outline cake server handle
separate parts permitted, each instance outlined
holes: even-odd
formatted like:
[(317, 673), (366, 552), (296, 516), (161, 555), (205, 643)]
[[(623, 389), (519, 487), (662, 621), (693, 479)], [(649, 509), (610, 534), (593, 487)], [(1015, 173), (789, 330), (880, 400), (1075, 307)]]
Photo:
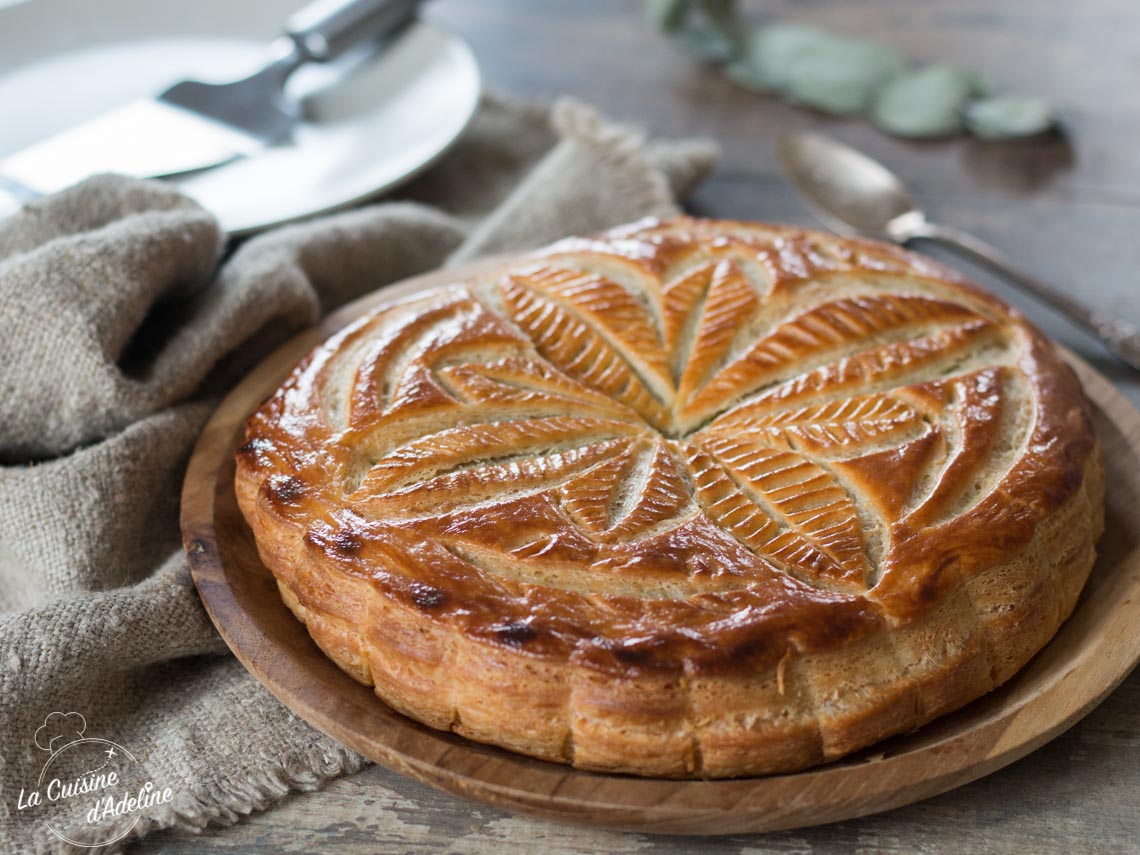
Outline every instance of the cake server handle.
[(286, 33), (301, 49), (307, 59), (324, 62), (334, 59), (359, 42), (388, 35), (406, 25), (415, 15), (420, 0), (316, 0), (294, 14), (287, 22)]

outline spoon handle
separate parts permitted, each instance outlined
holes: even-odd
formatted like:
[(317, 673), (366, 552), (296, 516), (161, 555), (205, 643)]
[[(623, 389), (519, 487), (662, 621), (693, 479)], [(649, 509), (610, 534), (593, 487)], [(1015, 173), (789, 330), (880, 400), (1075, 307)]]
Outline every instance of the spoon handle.
[(979, 262), (1006, 278), (1016, 286), (1053, 307), (1099, 338), (1116, 357), (1134, 369), (1140, 372), (1140, 329), (1125, 321), (1103, 314), (1070, 297), (1043, 281), (1022, 271), (999, 250), (967, 232), (949, 226), (923, 222), (908, 229), (905, 235), (899, 235), (901, 240), (924, 239), (938, 242)]

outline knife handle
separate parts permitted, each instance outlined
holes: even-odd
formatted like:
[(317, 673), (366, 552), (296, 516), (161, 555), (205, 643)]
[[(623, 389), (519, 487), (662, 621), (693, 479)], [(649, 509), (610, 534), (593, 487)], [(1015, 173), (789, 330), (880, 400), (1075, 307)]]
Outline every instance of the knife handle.
[(286, 25), (286, 33), (297, 45), (307, 60), (321, 62), (333, 60), (351, 47), (363, 41), (387, 35), (399, 29), (414, 17), (420, 0), (315, 0), (290, 17)]

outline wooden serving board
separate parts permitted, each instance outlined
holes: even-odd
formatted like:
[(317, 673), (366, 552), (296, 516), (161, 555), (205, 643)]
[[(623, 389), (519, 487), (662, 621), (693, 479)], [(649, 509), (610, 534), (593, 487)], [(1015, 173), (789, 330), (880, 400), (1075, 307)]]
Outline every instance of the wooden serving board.
[(1050, 644), (1011, 682), (960, 711), (839, 762), (796, 774), (718, 781), (674, 781), (589, 773), (517, 755), (426, 728), (396, 713), (326, 658), (279, 598), (271, 573), (260, 563), (253, 538), (238, 509), (233, 491), (234, 457), (243, 422), (314, 345), (379, 304), (502, 265), (499, 258), (460, 270), (438, 271), (383, 290), (347, 306), (276, 351), (226, 397), (200, 437), (187, 470), (182, 497), (182, 534), (199, 594), (220, 633), (243, 665), (283, 703), (313, 726), (377, 762), (448, 791), (503, 807), (559, 819), (654, 832), (720, 834), (775, 830), (831, 822), (882, 811), (930, 797), (990, 773), (1026, 755), (1077, 722), (1113, 690), (1140, 660), (1140, 414), (1095, 370), (1074, 356), (1069, 356), (1093, 404), (1108, 471), (1107, 530), (1099, 544), (1099, 559), (1074, 613)]

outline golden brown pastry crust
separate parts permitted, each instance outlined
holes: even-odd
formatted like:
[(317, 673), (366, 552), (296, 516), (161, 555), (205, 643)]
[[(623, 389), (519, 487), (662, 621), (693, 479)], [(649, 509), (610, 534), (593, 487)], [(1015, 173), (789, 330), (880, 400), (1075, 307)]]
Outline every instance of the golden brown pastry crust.
[(640, 222), (594, 238), (566, 240), (499, 273), (384, 307), (319, 346), (247, 423), (247, 441), (237, 453), (238, 501), (286, 602), (329, 656), (394, 707), (429, 725), (576, 767), (649, 775), (719, 777), (793, 770), (843, 755), (954, 709), (1010, 678), (1050, 638), (1072, 609), (1091, 567), (1102, 522), (1103, 473), (1088, 406), (1076, 378), (1047, 341), (1015, 311), (923, 258), (883, 245), (757, 224), (680, 219)]

